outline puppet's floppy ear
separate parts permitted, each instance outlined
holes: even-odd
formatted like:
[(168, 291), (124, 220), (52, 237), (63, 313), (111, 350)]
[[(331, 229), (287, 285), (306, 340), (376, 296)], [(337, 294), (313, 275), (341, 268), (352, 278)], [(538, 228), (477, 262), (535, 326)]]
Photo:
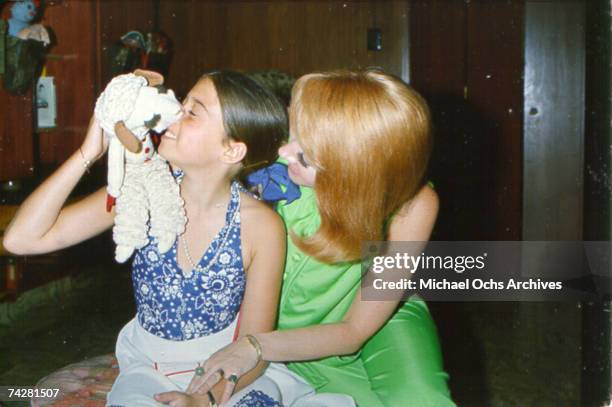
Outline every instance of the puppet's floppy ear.
[(153, 71), (144, 70), (140, 69), (136, 69), (134, 72), (135, 75), (144, 77), (147, 81), (149, 86), (153, 86), (152, 87), (163, 84), (164, 80), (164, 79), (163, 75)]
[(132, 132), (128, 129), (123, 121), (120, 121), (115, 124), (115, 133), (117, 137), (124, 147), (129, 151), (133, 153), (139, 153), (142, 148), (142, 144)]

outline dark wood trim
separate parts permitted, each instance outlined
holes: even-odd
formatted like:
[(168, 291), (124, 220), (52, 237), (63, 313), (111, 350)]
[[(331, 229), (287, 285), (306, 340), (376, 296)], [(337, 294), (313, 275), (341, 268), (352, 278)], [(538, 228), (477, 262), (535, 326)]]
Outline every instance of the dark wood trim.
[(551, 2), (528, 1), (526, 5), (525, 36), (524, 115), (523, 240), (581, 240), (583, 223), (583, 173), (585, 62), (585, 6), (583, 1)]

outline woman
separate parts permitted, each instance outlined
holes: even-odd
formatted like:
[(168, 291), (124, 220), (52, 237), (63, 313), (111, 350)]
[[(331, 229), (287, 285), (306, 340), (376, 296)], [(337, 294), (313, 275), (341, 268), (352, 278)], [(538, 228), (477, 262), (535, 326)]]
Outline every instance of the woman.
[[(290, 234), (277, 331), (257, 334), (250, 340), (242, 339), (214, 354), (205, 364), (206, 374), (194, 378), (186, 391), (193, 393), (206, 390), (220, 378), (219, 372), (241, 376), (262, 360), (273, 362), (288, 362), (287, 367), (304, 378), (318, 391), (351, 394), (359, 406), (452, 406), (446, 381), (448, 377), (443, 369), (436, 329), (425, 303), (415, 296), (403, 304), (397, 298), (386, 301), (361, 301), (361, 267), (359, 261), (362, 241), (427, 241), (437, 218), (438, 196), (424, 181), (431, 148), (430, 116), (425, 102), (417, 93), (396, 78), (377, 71), (359, 72), (342, 71), (307, 75), (299, 79), (293, 90), (289, 116), (292, 141), (280, 149), (280, 155), (287, 161), (290, 179), (301, 186), (302, 198), (278, 208)], [(273, 363), (266, 374), (278, 381), (282, 365)], [(232, 393), (233, 383), (227, 383), (223, 401)]]
[[(159, 153), (183, 173), (180, 189), (188, 220), (186, 229), (169, 252), (160, 254), (153, 239), (134, 256), (132, 274), (138, 315), (124, 327), (119, 335), (116, 352), (120, 367), (120, 374), (108, 397), (107, 405), (136, 406), (158, 406), (163, 400), (153, 400), (157, 391), (184, 391), (194, 372), (200, 372), (199, 362), (206, 360), (214, 351), (231, 342), (237, 327), (237, 313), (241, 314), (238, 337), (274, 329), (286, 240), (283, 222), (268, 206), (243, 192), (236, 180), (276, 159), (278, 146), (286, 139), (287, 120), (285, 109), (273, 95), (243, 75), (228, 71), (205, 74), (188, 93), (181, 119), (170, 127), (162, 137)], [(101, 233), (113, 225), (114, 214), (105, 211), (106, 192), (104, 188), (76, 203), (63, 207), (66, 199), (89, 165), (104, 154), (108, 144), (97, 122), (92, 120), (83, 145), (24, 202), (5, 234), (4, 245), (9, 251), (19, 254), (33, 254), (53, 251), (72, 245)], [(266, 365), (259, 362), (257, 367), (234, 384), (244, 390), (232, 398), (231, 405), (241, 406), (253, 401), (262, 406), (278, 405), (274, 387), (264, 378), (257, 380)], [(173, 406), (211, 405), (211, 399), (221, 397), (222, 385), (203, 395), (182, 395)]]

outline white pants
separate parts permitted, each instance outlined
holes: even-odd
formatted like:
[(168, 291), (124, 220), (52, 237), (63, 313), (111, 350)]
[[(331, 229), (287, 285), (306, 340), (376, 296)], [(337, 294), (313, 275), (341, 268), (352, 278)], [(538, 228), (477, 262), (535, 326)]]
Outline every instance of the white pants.
[(300, 376), (291, 371), (282, 363), (271, 363), (262, 378), (271, 380), (276, 385), (280, 392), (281, 396), (281, 406), (288, 407), (357, 407), (352, 397), (343, 394), (329, 393), (316, 393), (313, 387), (309, 384)]
[[(107, 397), (107, 406), (144, 407), (162, 405), (153, 399), (154, 394), (170, 391), (184, 391), (192, 379), (197, 363), (207, 360), (210, 355), (227, 344), (231, 343), (236, 326), (236, 321), (223, 330), (211, 335), (187, 341), (172, 341), (157, 337), (142, 328), (136, 318), (125, 325), (119, 334), (116, 347), (116, 355), (119, 365), (120, 373)], [(290, 407), (355, 407), (352, 397), (338, 394), (315, 394), (314, 389), (299, 376), (290, 371), (282, 364), (271, 364), (264, 375), (245, 388), (236, 393), (225, 406), (232, 407), (242, 407), (241, 399), (250, 391), (259, 390), (283, 406)]]

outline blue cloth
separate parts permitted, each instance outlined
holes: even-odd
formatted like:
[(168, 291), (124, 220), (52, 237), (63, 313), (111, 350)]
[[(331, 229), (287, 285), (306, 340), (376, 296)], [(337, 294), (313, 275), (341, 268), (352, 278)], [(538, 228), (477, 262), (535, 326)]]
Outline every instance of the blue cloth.
[(279, 403), (266, 394), (259, 390), (252, 390), (243, 397), (240, 400), (234, 407), (282, 407)]
[(257, 186), (261, 193), (261, 198), (266, 201), (275, 202), (282, 200), (286, 200), (287, 205), (301, 196), (299, 186), (290, 179), (288, 173), (288, 166), (277, 162), (269, 166), (256, 171), (247, 176), (247, 181), (250, 186)]
[(177, 240), (171, 250), (163, 254), (158, 251), (155, 239), (150, 237), (148, 245), (136, 252), (133, 263), (132, 275), (138, 319), (142, 327), (151, 333), (165, 339), (180, 341), (201, 337), (223, 330), (233, 322), (239, 311), (245, 288), (246, 282), (241, 251), (240, 226), (240, 185), (236, 180), (231, 187), (231, 197), (226, 214), (225, 224), (197, 264), (196, 269), (183, 272), (177, 262)]

